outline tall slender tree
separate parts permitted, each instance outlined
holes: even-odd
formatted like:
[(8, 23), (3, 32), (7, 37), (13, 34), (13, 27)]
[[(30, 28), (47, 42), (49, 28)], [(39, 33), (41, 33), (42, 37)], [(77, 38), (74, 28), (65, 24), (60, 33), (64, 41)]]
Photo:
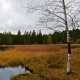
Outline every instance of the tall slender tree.
[(65, 24), (66, 28), (67, 36), (68, 48), (68, 56), (67, 69), (66, 74), (67, 72), (67, 74), (71, 72), (70, 66), (71, 56), (71, 55), (70, 42), (70, 37), (68, 27), (67, 17), (65, 4), (64, 0), (62, 0), (64, 13)]
[(32, 44), (35, 44), (36, 42), (36, 34), (35, 30), (33, 30), (31, 40)]
[(39, 30), (38, 39), (38, 44), (42, 44), (42, 34), (41, 30)]
[[(28, 5), (27, 10), (27, 12), (30, 12), (28, 13), (36, 11), (42, 11), (40, 12), (41, 16), (39, 18), (39, 25), (42, 26), (46, 26), (44, 27), (51, 29), (52, 30), (56, 29), (54, 30), (59, 30), (66, 29), (67, 36), (68, 48), (68, 56), (67, 69), (66, 73), (69, 74), (71, 71), (70, 65), (71, 57), (70, 41), (70, 37), (69, 30), (71, 28), (76, 28), (78, 24), (76, 20), (78, 19), (74, 20), (76, 18), (76, 14), (78, 13), (77, 9), (78, 10), (78, 4), (76, 2), (76, 0), (74, 1), (75, 0), (68, 2), (70, 3), (65, 4), (65, 0), (46, 0), (48, 1), (44, 1), (46, 2), (40, 5), (40, 4), (34, 6)], [(77, 8), (76, 6), (75, 6), (73, 5), (77, 5)]]
[(22, 37), (21, 32), (22, 31), (18, 30), (17, 37), (17, 44), (22, 44)]

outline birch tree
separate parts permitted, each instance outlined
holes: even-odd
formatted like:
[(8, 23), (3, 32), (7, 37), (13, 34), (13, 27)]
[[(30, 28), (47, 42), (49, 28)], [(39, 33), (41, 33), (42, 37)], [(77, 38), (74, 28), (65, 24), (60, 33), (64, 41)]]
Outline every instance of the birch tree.
[(65, 29), (67, 34), (68, 49), (68, 57), (67, 68), (66, 72), (68, 75), (71, 71), (70, 63), (71, 61), (71, 53), (70, 42), (70, 38), (69, 29), (73, 29), (80, 26), (78, 25), (79, 23), (79, 19), (77, 19), (77, 16), (79, 15), (75, 15), (79, 13), (79, 9), (78, 11), (79, 7), (79, 2), (76, 2), (76, 0), (71, 1), (66, 4), (65, 1), (66, 0), (48, 0), (46, 1), (42, 4), (37, 3), (39, 4), (37, 5), (32, 6), (28, 4), (27, 8), (26, 6), (27, 12), (32, 13), (36, 11), (39, 11), (39, 15), (40, 13), (39, 17), (39, 21), (38, 22), (39, 26), (45, 26), (43, 27), (48, 28), (52, 30), (60, 30)]

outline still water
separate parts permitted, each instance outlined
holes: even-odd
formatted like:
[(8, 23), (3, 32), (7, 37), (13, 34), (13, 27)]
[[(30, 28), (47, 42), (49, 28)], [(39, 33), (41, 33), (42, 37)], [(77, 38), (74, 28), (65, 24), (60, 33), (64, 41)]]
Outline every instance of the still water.
[(17, 67), (10, 67), (0, 68), (0, 80), (10, 80), (10, 78), (16, 75), (21, 74), (30, 74), (30, 71), (26, 70), (24, 70), (26, 69), (20, 66)]

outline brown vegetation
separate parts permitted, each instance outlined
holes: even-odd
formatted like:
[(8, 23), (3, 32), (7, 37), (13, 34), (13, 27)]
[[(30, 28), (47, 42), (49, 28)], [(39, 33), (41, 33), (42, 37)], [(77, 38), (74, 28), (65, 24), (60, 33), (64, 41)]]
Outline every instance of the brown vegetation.
[(1, 52), (0, 53), (0, 66), (15, 66), (20, 65), (28, 67), (28, 68), (33, 70), (33, 73), (28, 75), (23, 76), (19, 75), (12, 78), (11, 80), (38, 80), (36, 79), (41, 80), (79, 80), (80, 78), (80, 58), (79, 60), (80, 56), (80, 45), (71, 45), (72, 49), (72, 54), (71, 65), (72, 73), (70, 75), (66, 75), (66, 71), (67, 57), (67, 45), (65, 44), (58, 44), (54, 45), (54, 44), (52, 45), (35, 45), (19, 46), (14, 46), (14, 48), (11, 48), (5, 51)]

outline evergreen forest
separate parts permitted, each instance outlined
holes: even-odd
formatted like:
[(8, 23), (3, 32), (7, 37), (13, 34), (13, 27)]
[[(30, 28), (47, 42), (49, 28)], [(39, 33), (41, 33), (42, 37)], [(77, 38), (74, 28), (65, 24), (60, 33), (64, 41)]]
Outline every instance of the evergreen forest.
[[(8, 32), (0, 33), (0, 45), (23, 45), (38, 44), (66, 44), (67, 42), (66, 35), (66, 31), (58, 32), (60, 31), (55, 32), (52, 34), (42, 34), (41, 30), (38, 30), (40, 31), (36, 33), (35, 30), (28, 32), (25, 31), (23, 35), (19, 29), (17, 33), (18, 34), (13, 34), (10, 32)], [(76, 29), (68, 31), (70, 32), (71, 43), (80, 43), (80, 30), (79, 29)]]

